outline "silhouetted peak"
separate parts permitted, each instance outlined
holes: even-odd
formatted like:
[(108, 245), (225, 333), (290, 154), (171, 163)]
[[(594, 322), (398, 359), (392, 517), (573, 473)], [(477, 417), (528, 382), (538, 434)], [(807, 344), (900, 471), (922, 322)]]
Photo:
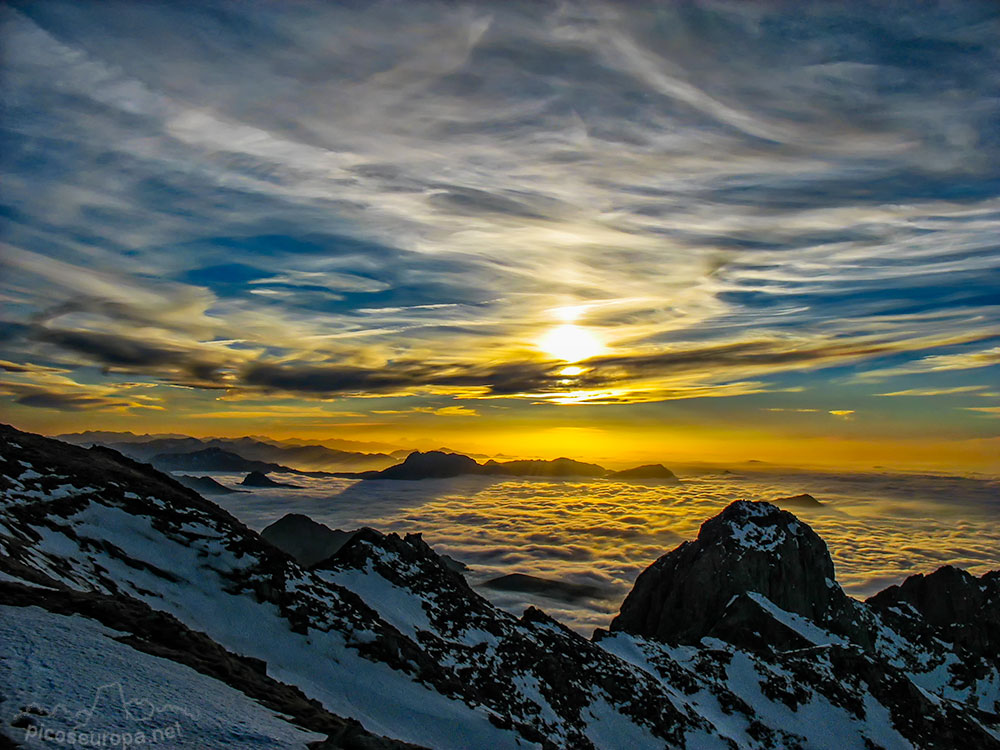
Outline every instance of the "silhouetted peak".
[(266, 473), (259, 471), (250, 471), (240, 484), (244, 486), (263, 488), (282, 488), (299, 489), (300, 485), (278, 482), (270, 478)]
[(846, 598), (834, 580), (834, 567), (825, 543), (807, 524), (770, 503), (736, 501), (702, 525), (697, 540), (685, 543), (660, 558), (641, 573), (610, 628), (673, 642), (696, 643), (708, 635), (722, 636), (720, 626), (731, 606), (743, 607), (740, 618), (745, 620), (747, 607), (755, 610), (768, 605), (753, 598), (740, 604), (737, 600), (748, 594), (758, 595), (781, 610), (819, 622), (837, 619)]
[(620, 471), (613, 472), (610, 476), (615, 479), (656, 479), (669, 482), (677, 482), (679, 481), (675, 474), (669, 469), (661, 464), (647, 464)]

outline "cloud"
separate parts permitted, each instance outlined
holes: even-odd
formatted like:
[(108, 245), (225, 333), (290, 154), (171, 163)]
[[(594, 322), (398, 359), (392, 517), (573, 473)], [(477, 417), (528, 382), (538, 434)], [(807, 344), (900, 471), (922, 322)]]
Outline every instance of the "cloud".
[[(997, 364), (996, 354), (955, 351), (996, 332), (999, 212), (997, 19), (987, 3), (918, 8), (902, 17), (891, 8), (854, 9), (823, 2), (791, 10), (782, 5), (642, 4), (359, 5), (303, 2), (279, 13), (265, 2), (213, 7), (191, 4), (73, 4), (43, 1), (3, 9), (5, 113), (0, 129), (5, 186), (0, 225), (4, 324), (0, 358), (104, 367), (109, 381), (131, 370), (193, 385), (317, 396), (423, 394), (555, 403), (626, 403), (760, 393), (825, 381), (820, 369), (842, 366), (862, 382), (902, 374), (973, 369)], [(609, 347), (580, 377), (559, 378), (535, 349), (568, 308)]]
[(828, 544), (837, 569), (837, 579), (852, 596), (867, 596), (914, 573), (927, 573), (945, 564), (961, 564), (979, 575), (1000, 565), (1000, 528), (996, 523), (997, 498), (995, 482), (989, 478), (882, 472), (876, 473), (783, 471), (773, 466), (765, 473), (687, 475), (679, 485), (637, 485), (608, 480), (506, 481), (476, 477), (420, 482), (403, 493), (387, 484), (324, 478), (303, 478), (304, 489), (291, 496), (256, 492), (252, 504), (243, 498), (219, 499), (251, 527), (259, 530), (287, 512), (302, 512), (333, 528), (355, 528), (366, 525), (399, 533), (422, 532), (427, 543), (472, 567), (468, 577), (474, 586), (501, 574), (522, 573), (560, 580), (597, 584), (609, 589), (609, 601), (568, 606), (516, 596), (502, 599), (485, 588), (482, 593), (517, 613), (530, 604), (541, 605), (584, 633), (608, 624), (639, 573), (649, 564), (685, 540), (696, 538), (700, 524), (736, 499), (771, 500), (808, 491), (825, 503), (823, 508), (799, 514)]
[(0, 380), (0, 394), (11, 397), (15, 403), (24, 406), (70, 412), (83, 411), (103, 411), (128, 412), (138, 409), (163, 411), (164, 407), (159, 396), (130, 392), (135, 388), (145, 384), (123, 384), (115, 386), (100, 386), (79, 383), (66, 376), (53, 374), (49, 371), (36, 370), (31, 374), (35, 381)]
[(399, 410), (386, 410), (376, 409), (372, 410), (372, 414), (385, 415), (429, 414), (439, 416), (452, 416), (456, 417), (479, 416), (479, 412), (474, 409), (459, 405), (440, 407), (418, 406), (407, 409)]
[(1000, 406), (993, 406), (989, 407), (961, 407), (967, 411), (971, 411), (985, 414), (993, 416), (1000, 416)]
[(985, 390), (988, 386), (974, 385), (969, 386), (961, 386), (937, 388), (915, 388), (885, 393), (876, 394), (874, 395), (885, 397), (896, 397), (901, 396), (922, 397), (959, 394), (968, 393), (974, 393)]
[(471, 361), (400, 360), (367, 367), (351, 365), (253, 362), (242, 368), (238, 383), (270, 392), (295, 393), (317, 397), (372, 394), (395, 395), (446, 393), (459, 398), (496, 398), (547, 399), (555, 403), (636, 403), (780, 391), (763, 382), (743, 379), (793, 370), (832, 367), (870, 357), (906, 353), (912, 348), (925, 348), (929, 342), (919, 340), (898, 342), (873, 339), (835, 340), (761, 338), (754, 340), (684, 346), (650, 354), (613, 354), (587, 359), (575, 374), (567, 375), (564, 363), (526, 359), (498, 365), (484, 365)]
[(135, 370), (161, 370), (165, 367), (178, 367), (199, 380), (213, 380), (218, 363), (209, 362), (188, 351), (168, 348), (132, 338), (106, 333), (52, 329), (40, 329), (35, 336), (37, 340), (84, 355), (88, 360), (104, 365)]
[(1000, 346), (981, 350), (952, 354), (930, 355), (899, 366), (888, 368), (873, 369), (859, 375), (860, 380), (878, 380), (895, 376), (924, 373), (968, 370), (994, 366), (1000, 364)]

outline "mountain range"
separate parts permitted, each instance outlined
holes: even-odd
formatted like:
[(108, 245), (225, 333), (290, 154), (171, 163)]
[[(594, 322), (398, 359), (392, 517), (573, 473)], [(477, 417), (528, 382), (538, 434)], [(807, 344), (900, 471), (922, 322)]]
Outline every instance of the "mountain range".
[[(444, 448), (428, 452), (399, 450), (389, 453), (361, 453), (331, 449), (321, 445), (302, 445), (269, 441), (257, 438), (198, 438), (176, 435), (136, 435), (132, 433), (88, 431), (58, 437), (79, 446), (99, 445), (113, 449), (131, 458), (150, 463), (165, 471), (271, 472), (303, 474), (317, 476), (335, 475), (365, 479), (396, 479), (413, 480), (470, 475), (545, 477), (604, 477), (628, 480), (678, 481), (674, 473), (659, 463), (616, 472), (597, 465), (564, 458), (549, 460), (518, 460), (498, 461), (479, 454), (467, 455)], [(487, 459), (482, 465), (477, 459)]]
[[(518, 616), (493, 606), (416, 533), (402, 537), (368, 528), (335, 533), (301, 516), (262, 536), (175, 479), (106, 447), (85, 448), (0, 426), (0, 735), (31, 747), (46, 747), (45, 732), (173, 732), (198, 748), (249, 747), (376, 748), (689, 748), (858, 748), (999, 748), (1000, 739), (1000, 571), (978, 577), (951, 567), (915, 576), (861, 603), (841, 591), (826, 544), (805, 522), (769, 503), (737, 501), (703, 524), (698, 536), (665, 553), (641, 574), (611, 625), (586, 638), (533, 607)], [(121, 695), (118, 710), (103, 709), (107, 695)]]
[(550, 460), (514, 460), (501, 462), (491, 459), (481, 464), (471, 457), (463, 454), (440, 451), (415, 452), (409, 454), (403, 462), (379, 471), (369, 471), (356, 474), (359, 478), (367, 480), (415, 480), (473, 475), (505, 477), (588, 478), (606, 478), (628, 480), (644, 480), (653, 479), (660, 482), (675, 482), (679, 481), (672, 471), (659, 464), (643, 466), (621, 471), (611, 471), (597, 464), (587, 463), (563, 457)]
[[(207, 456), (226, 454), (235, 455), (247, 462), (256, 462), (256, 468), (239, 468), (234, 471), (264, 470), (259, 467), (265, 464), (283, 467), (291, 466), (299, 470), (329, 470), (348, 471), (377, 470), (396, 464), (398, 459), (385, 453), (368, 453), (334, 449), (322, 445), (308, 444), (302, 445), (272, 442), (250, 437), (232, 438), (197, 438), (180, 435), (155, 436), (108, 432), (83, 432), (59, 437), (69, 442), (80, 445), (100, 445), (111, 448), (137, 460), (165, 465), (183, 463), (181, 456), (211, 451)], [(209, 469), (206, 465), (203, 470), (228, 471), (228, 468)], [(279, 467), (273, 471), (287, 470)]]

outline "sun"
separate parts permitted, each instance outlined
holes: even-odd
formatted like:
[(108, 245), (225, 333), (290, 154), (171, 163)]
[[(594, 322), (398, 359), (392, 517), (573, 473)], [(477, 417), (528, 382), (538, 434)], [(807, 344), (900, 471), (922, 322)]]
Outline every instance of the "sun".
[(550, 330), (539, 340), (538, 347), (542, 352), (569, 363), (581, 361), (597, 355), (604, 351), (604, 346), (598, 337), (584, 327), (572, 324), (565, 324)]

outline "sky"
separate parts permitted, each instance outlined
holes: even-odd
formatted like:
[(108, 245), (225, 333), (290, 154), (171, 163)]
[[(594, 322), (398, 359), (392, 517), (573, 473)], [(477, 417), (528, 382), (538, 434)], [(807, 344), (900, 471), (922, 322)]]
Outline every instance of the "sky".
[(1000, 8), (993, 2), (891, 3), (559, 3), (33, 2), (0, 7), (0, 172), (0, 416), (19, 427), (51, 434), (88, 429), (357, 440), (404, 446), (603, 460), (747, 460), (1000, 471), (1000, 31)]

